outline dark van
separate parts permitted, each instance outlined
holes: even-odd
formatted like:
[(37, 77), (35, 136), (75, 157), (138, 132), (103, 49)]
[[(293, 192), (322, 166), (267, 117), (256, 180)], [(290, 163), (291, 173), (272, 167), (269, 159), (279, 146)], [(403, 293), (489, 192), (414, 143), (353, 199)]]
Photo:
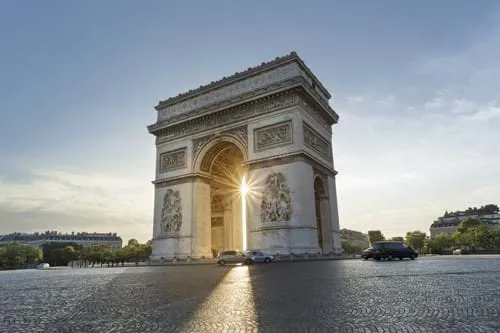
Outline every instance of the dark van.
[(362, 258), (367, 260), (371, 258), (378, 260), (384, 259), (391, 260), (397, 258), (401, 260), (405, 258), (409, 258), (413, 261), (418, 256), (418, 252), (410, 246), (405, 243), (396, 241), (381, 241), (379, 242), (374, 242), (371, 247), (367, 249), (362, 252)]

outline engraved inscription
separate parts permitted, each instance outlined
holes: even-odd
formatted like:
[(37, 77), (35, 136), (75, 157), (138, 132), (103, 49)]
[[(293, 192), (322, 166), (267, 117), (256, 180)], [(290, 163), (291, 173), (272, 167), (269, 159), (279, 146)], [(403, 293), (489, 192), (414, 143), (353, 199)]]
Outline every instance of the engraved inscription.
[(293, 212), (292, 209), (291, 197), (289, 188), (286, 182), (285, 176), (281, 173), (271, 172), (267, 177), (265, 182), (266, 186), (263, 195), (261, 205), (261, 223), (272, 222), (281, 222), (290, 220)]
[(308, 147), (314, 150), (325, 157), (330, 159), (331, 153), (330, 145), (328, 141), (315, 131), (309, 126), (305, 123), (303, 123), (304, 144)]
[(162, 209), (161, 214), (161, 229), (163, 233), (179, 232), (182, 225), (182, 212), (181, 199), (179, 191), (175, 191), (171, 189), (168, 189), (165, 195)]
[(186, 147), (172, 151), (167, 152), (160, 154), (160, 165), (159, 169), (160, 173), (182, 168), (186, 167), (186, 156), (187, 148)]
[(198, 108), (251, 91), (292, 77), (300, 75), (299, 66), (295, 63), (291, 63), (271, 71), (260, 74), (224, 87), (219, 88), (177, 104), (162, 109), (159, 113), (159, 120), (164, 120), (192, 110)]
[(292, 137), (292, 121), (288, 121), (256, 129), (254, 131), (254, 146), (256, 151), (259, 151), (276, 147), (284, 145), (291, 144), (293, 140)]

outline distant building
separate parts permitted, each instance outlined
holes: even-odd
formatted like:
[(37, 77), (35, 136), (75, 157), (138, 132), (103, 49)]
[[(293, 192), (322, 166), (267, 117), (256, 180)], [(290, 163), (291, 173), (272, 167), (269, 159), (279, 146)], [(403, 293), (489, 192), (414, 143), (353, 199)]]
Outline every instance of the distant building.
[(490, 225), (495, 227), (500, 228), (500, 214), (496, 213), (492, 214), (488, 214), (472, 213), (465, 211), (459, 211), (457, 212), (449, 213), (444, 216), (440, 217), (435, 221), (432, 224), (430, 228), (430, 233), (431, 237), (432, 237), (440, 233), (452, 234), (457, 228), (462, 221), (468, 219), (475, 219), (481, 222), (481, 223)]
[(47, 243), (65, 243), (70, 242), (86, 247), (94, 245), (103, 245), (108, 246), (114, 249), (118, 249), (122, 247), (122, 238), (115, 233), (90, 233), (84, 232), (65, 234), (59, 233), (55, 231), (48, 231), (44, 233), (34, 233), (30, 234), (24, 233), (13, 233), (6, 235), (0, 235), (0, 245), (8, 244), (13, 242), (33, 246), (39, 247)]
[(369, 247), (369, 240), (368, 235), (361, 232), (347, 229), (342, 229), (340, 230), (340, 234), (341, 242), (343, 247), (347, 244), (364, 249)]

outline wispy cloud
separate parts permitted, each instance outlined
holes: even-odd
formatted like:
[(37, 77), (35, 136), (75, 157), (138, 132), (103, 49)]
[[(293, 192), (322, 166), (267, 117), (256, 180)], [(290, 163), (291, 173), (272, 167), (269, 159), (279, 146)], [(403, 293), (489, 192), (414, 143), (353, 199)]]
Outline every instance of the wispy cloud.
[[(73, 173), (56, 170), (33, 170), (31, 174), (31, 181), (22, 183), (10, 182), (4, 179), (0, 181), (0, 209), (4, 215), (10, 215), (9, 221), (3, 218), (0, 223), (1, 229), (16, 230), (18, 219), (23, 221), (24, 231), (40, 229), (40, 220), (44, 221), (42, 229), (46, 229), (48, 225), (53, 225), (54, 220), (60, 221), (59, 225), (62, 230), (69, 231), (88, 227), (107, 226), (109, 231), (118, 231), (129, 230), (129, 237), (139, 237), (130, 229), (134, 229), (144, 238), (150, 237), (143, 231), (152, 229), (152, 202), (153, 190), (150, 185), (141, 178), (123, 177), (107, 174), (97, 174)], [(31, 220), (26, 218), (31, 215)]]

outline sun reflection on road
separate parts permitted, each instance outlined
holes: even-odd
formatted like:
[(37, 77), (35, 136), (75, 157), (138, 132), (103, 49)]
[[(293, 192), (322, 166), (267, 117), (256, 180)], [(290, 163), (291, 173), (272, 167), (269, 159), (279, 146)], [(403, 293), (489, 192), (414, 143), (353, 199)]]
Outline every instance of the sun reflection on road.
[(182, 332), (202, 332), (204, 327), (215, 320), (220, 323), (222, 328), (229, 330), (240, 328), (243, 322), (248, 330), (258, 329), (258, 324), (250, 275), (248, 266), (233, 266), (221, 282), (217, 286), (210, 295), (198, 309), (187, 324), (183, 327)]

